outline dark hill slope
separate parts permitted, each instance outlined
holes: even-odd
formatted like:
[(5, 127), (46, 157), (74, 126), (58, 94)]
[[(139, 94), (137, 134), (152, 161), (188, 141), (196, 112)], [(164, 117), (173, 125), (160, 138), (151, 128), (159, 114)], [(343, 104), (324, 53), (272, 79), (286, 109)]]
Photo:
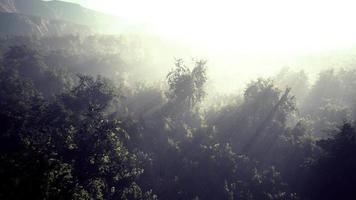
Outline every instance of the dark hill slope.
[(74, 34), (75, 35), (89, 34), (92, 31), (86, 26), (80, 25), (65, 21), (59, 20), (53, 20), (46, 18), (36, 16), (32, 16), (14, 13), (0, 13), (0, 36), (24, 35), (47, 36), (54, 36)]
[[(25, 15), (28, 16), (34, 16), (41, 17), (40, 19), (52, 20), (56, 20), (56, 28), (62, 20), (64, 24), (60, 27), (69, 27), (73, 28), (75, 24), (86, 26), (98, 33), (121, 33), (125, 32), (129, 30), (137, 30), (137, 27), (133, 27), (129, 25), (126, 21), (114, 16), (107, 15), (96, 11), (85, 8), (77, 4), (60, 1), (52, 1), (30, 0), (0, 0), (0, 12), (4, 13), (21, 14), (22, 17), (18, 16), (17, 21)], [(28, 19), (27, 22), (21, 21), (23, 22), (18, 21), (14, 23), (14, 25), (24, 23), (28, 25), (33, 23), (27, 23)], [(14, 27), (14, 30), (18, 30), (23, 29), (20, 27)], [(37, 27), (32, 27), (31, 29), (37, 30)], [(14, 17), (11, 15), (6, 17), (9, 18)], [(1, 27), (3, 27), (7, 24), (1, 24)], [(34, 24), (38, 24), (35, 21)], [(48, 29), (52, 29), (49, 26)], [(78, 31), (74, 31), (75, 34)], [(1, 20), (2, 22), (5, 20)], [(79, 26), (76, 28), (80, 28)], [(68, 24), (73, 23), (70, 25)]]

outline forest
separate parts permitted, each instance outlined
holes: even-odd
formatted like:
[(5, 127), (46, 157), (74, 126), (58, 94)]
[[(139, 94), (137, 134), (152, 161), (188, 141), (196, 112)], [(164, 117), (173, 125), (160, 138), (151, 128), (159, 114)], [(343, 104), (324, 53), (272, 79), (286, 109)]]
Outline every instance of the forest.
[(149, 55), (141, 43), (118, 36), (92, 35), (91, 36), (11, 37), (0, 38), (0, 200), (33, 199), (66, 199), (89, 200), (134, 199), (221, 200), (299, 200), (356, 199), (356, 122), (356, 68), (349, 67), (321, 70), (314, 81), (309, 81), (308, 73), (284, 68), (278, 73), (268, 78), (255, 77), (240, 90), (231, 95), (209, 94), (208, 77), (209, 60), (201, 59), (162, 58), (171, 60), (170, 71), (159, 81), (151, 82), (137, 81), (137, 77), (145, 76), (151, 69), (145, 66)]

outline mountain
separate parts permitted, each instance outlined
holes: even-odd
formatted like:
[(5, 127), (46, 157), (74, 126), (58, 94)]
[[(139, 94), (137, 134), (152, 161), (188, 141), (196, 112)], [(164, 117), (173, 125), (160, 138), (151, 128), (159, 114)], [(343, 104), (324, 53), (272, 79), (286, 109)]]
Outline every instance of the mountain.
[(108, 15), (92, 10), (83, 7), (77, 4), (67, 2), (59, 1), (24, 0), (0, 0), (0, 36), (13, 35), (37, 35), (41, 36), (46, 35), (77, 34), (85, 34), (97, 32), (100, 33), (108, 33), (113, 34), (126, 32), (129, 30), (137, 30), (137, 27), (133, 27), (124, 20), (117, 17)]
[(49, 36), (55, 36), (72, 34), (76, 35), (81, 34), (87, 34), (93, 32), (89, 27), (68, 22), (59, 20), (51, 20), (46, 18), (34, 16), (29, 16), (21, 14), (13, 13), (0, 13), (0, 36), (23, 35)]
[(0, 3), (0, 12), (11, 12), (9, 13), (17, 12), (16, 8), (14, 3), (16, 3), (12, 0), (1, 0)]

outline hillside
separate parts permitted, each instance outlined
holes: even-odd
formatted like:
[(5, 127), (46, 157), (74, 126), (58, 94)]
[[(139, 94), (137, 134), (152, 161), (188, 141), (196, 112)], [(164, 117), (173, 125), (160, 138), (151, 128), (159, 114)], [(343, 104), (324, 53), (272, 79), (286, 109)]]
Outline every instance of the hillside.
[(65, 21), (57, 20), (51, 20), (47, 18), (26, 15), (14, 13), (0, 13), (0, 36), (23, 35), (48, 36), (55, 36), (73, 34), (77, 35), (78, 34), (87, 34), (92, 32), (91, 29), (86, 26), (76, 24)]
[(1, 15), (0, 26), (1, 27), (0, 36), (13, 35), (24, 35), (24, 34), (41, 36), (46, 35), (75, 34), (90, 33), (94, 30), (99, 33), (121, 33), (127, 30), (134, 30), (134, 28), (124, 21), (116, 17), (100, 13), (83, 7), (77, 4), (59, 1), (24, 0), (0, 0), (0, 11)]
[(17, 12), (15, 5), (15, 1), (11, 0), (1, 0), (0, 3), (0, 12), (11, 12), (9, 13)]

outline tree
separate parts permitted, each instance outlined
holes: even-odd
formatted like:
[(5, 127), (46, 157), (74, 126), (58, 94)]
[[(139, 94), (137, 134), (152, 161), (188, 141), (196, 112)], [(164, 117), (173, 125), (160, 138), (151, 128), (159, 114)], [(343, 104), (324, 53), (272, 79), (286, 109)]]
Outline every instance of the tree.
[(320, 140), (318, 144), (324, 151), (324, 155), (315, 164), (312, 169), (313, 175), (310, 182), (310, 186), (309, 195), (315, 199), (351, 199), (356, 196), (356, 192), (355, 188), (356, 182), (356, 177), (355, 173), (356, 165), (356, 159), (354, 155), (356, 151), (356, 132), (354, 126), (349, 123), (345, 123), (336, 134), (329, 138)]
[[(143, 192), (134, 180), (143, 172), (141, 164), (143, 160), (139, 153), (129, 152), (124, 145), (123, 141), (127, 139), (127, 135), (119, 120), (111, 119), (105, 110), (115, 98), (114, 87), (110, 86), (109, 82), (101, 78), (95, 79), (85, 76), (80, 76), (79, 84), (69, 92), (61, 94), (51, 101), (23, 102), (21, 98), (15, 100), (28, 104), (17, 116), (6, 115), (10, 110), (6, 104), (1, 106), (1, 119), (8, 122), (10, 117), (15, 117), (16, 121), (5, 125), (1, 127), (1, 138), (3, 143), (0, 154), (0, 175), (3, 181), (0, 187), (0, 196), (4, 199), (22, 199), (26, 198), (37, 199), (150, 199), (155, 198), (150, 192)], [(16, 88), (15, 92), (20, 90)]]
[(68, 89), (72, 86), (72, 82), (71, 77), (67, 74), (65, 70), (48, 66), (46, 65), (44, 57), (40, 51), (30, 48), (26, 46), (11, 46), (5, 54), (3, 59), (3, 63), (6, 68), (13, 68), (10, 70), (15, 70), (17, 74), (25, 79), (29, 79), (34, 85), (37, 90), (41, 92), (42, 96), (48, 98), (63, 91)]
[(167, 76), (167, 80), (169, 88), (167, 95), (170, 100), (170, 102), (179, 108), (182, 107), (184, 110), (193, 108), (197, 103), (201, 102), (205, 95), (204, 86), (207, 80), (206, 73), (206, 61), (200, 60), (195, 62), (195, 66), (192, 71), (186, 66), (184, 64), (182, 59), (177, 59), (175, 65), (175, 69), (170, 72)]
[(275, 87), (272, 81), (267, 79), (259, 79), (250, 83), (245, 91), (243, 101), (241, 105), (221, 113), (220, 115), (212, 125), (216, 126), (217, 130), (220, 134), (218, 137), (221, 142), (231, 142), (234, 151), (244, 153), (250, 155), (257, 155), (261, 158), (267, 158), (266, 154), (273, 146), (279, 137), (283, 135), (285, 130), (287, 119), (290, 114), (295, 111), (295, 102), (293, 97), (289, 93), (288, 88), (283, 94), (282, 91)]

